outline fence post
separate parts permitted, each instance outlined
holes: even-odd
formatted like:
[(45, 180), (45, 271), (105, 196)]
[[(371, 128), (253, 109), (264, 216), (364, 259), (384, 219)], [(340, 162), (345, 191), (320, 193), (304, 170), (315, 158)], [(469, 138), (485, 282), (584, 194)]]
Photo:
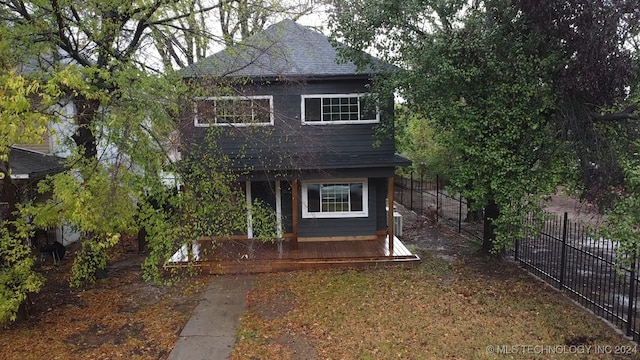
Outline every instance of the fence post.
[(563, 222), (562, 238), (561, 261), (561, 266), (559, 279), (560, 283), (560, 289), (563, 290), (564, 288), (564, 279), (566, 268), (566, 251), (567, 233), (568, 217), (568, 213), (564, 211)]
[(413, 169), (411, 169), (410, 176), (410, 208), (413, 212), (414, 209), (413, 204), (413, 196), (414, 186), (413, 173)]
[[(520, 241), (519, 237), (516, 237), (514, 245), (514, 260), (517, 262), (519, 260), (518, 257), (519, 245)], [(526, 240), (527, 233), (526, 229), (525, 230), (524, 237)]]
[(423, 196), (424, 188), (423, 176), (424, 174), (424, 170), (421, 166), (420, 171), (419, 179), (420, 177), (419, 188), (419, 192), (420, 196), (419, 199), (420, 203), (419, 207), (420, 211), (420, 215), (422, 215), (424, 214), (423, 207), (423, 202), (424, 194)]
[(436, 175), (436, 221), (439, 217), (439, 207), (440, 209), (439, 202), (439, 175)]
[(633, 326), (635, 311), (634, 307), (636, 299), (635, 289), (636, 275), (636, 253), (634, 252), (632, 264), (630, 272), (629, 300), (628, 312), (627, 317), (627, 327), (626, 332), (627, 336), (632, 337)]
[(461, 233), (462, 214), (462, 197), (460, 193), (459, 195), (459, 209), (458, 226), (458, 233)]

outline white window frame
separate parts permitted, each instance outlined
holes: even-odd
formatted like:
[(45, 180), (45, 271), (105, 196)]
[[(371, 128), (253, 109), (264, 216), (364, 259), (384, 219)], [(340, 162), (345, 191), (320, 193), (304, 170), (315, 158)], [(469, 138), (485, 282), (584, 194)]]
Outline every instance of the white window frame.
[[(362, 111), (362, 104), (361, 99), (368, 95), (367, 94), (353, 93), (347, 94), (311, 94), (301, 95), (301, 116), (302, 124), (309, 125), (355, 124), (371, 124), (380, 122), (380, 114), (379, 107), (376, 105), (375, 115), (375, 119), (344, 120), (336, 121), (326, 120), (322, 119), (319, 121), (306, 121), (305, 116), (305, 100), (311, 98), (319, 98), (320, 100), (328, 98), (358, 98), (358, 113), (360, 118)], [(322, 109), (320, 109), (321, 113), (321, 117), (323, 116)]]
[[(368, 187), (368, 179), (364, 178), (355, 178), (353, 179), (339, 179), (317, 180), (305, 180), (301, 182), (301, 188), (302, 218), (351, 218), (368, 217), (369, 214), (368, 209), (369, 204)], [(362, 211), (336, 212), (310, 212), (308, 208), (309, 199), (308, 198), (308, 185), (313, 184), (348, 184), (352, 184), (357, 183), (362, 185)], [(322, 209), (322, 204), (320, 204), (320, 209)]]
[[(195, 99), (194, 108), (194, 126), (197, 127), (224, 126), (247, 127), (248, 126), (273, 126), (274, 122), (273, 95), (259, 95), (257, 96), (228, 96), (206, 97), (200, 97)], [(211, 119), (214, 121), (200, 122), (198, 121), (197, 101), (206, 101), (227, 100), (244, 100), (248, 101), (257, 100), (263, 100), (265, 99), (269, 100), (269, 122), (257, 123), (239, 123), (217, 122), (217, 118)]]

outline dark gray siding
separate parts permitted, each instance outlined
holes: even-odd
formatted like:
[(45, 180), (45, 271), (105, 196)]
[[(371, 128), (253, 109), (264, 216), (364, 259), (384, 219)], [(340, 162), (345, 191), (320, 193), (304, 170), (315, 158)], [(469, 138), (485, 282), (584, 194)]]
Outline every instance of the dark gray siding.
[[(293, 232), (292, 221), (292, 179), (296, 178), (301, 181), (335, 179), (339, 181), (341, 179), (368, 178), (368, 193), (369, 197), (367, 202), (369, 212), (367, 218), (322, 219), (308, 219), (302, 218), (302, 203), (299, 204), (298, 216), (299, 220), (299, 237), (345, 236), (370, 236), (381, 230), (386, 230), (387, 224), (386, 212), (387, 190), (388, 177), (393, 175), (393, 168), (367, 168), (365, 169), (347, 169), (318, 171), (298, 173), (280, 174), (257, 173), (252, 175), (252, 197), (261, 199), (272, 206), (275, 211), (275, 187), (272, 180), (277, 178), (281, 180), (281, 204), (283, 228), (285, 234)], [(298, 188), (298, 198), (301, 199), (301, 189)], [(271, 185), (265, 185), (268, 178)]]
[[(298, 237), (373, 236), (378, 231), (386, 229), (386, 212), (387, 178), (394, 175), (393, 155), (395, 151), (391, 133), (376, 145), (376, 127), (380, 124), (310, 125), (301, 125), (301, 94), (332, 94), (367, 93), (369, 80), (353, 78), (352, 79), (299, 82), (273, 82), (259, 85), (248, 85), (238, 88), (238, 94), (249, 95), (273, 95), (274, 126), (230, 127), (198, 128), (194, 126), (192, 109), (188, 106), (182, 119), (183, 144), (187, 153), (196, 144), (204, 144), (207, 133), (212, 133), (214, 141), (206, 150), (218, 155), (231, 157), (229, 167), (233, 170), (249, 170), (240, 174), (240, 180), (264, 181), (281, 180), (283, 225), (285, 233), (292, 233), (292, 194), (291, 183), (292, 179), (305, 180), (368, 178), (368, 218), (303, 219), (300, 208), (298, 214), (299, 224)], [(393, 122), (393, 108), (391, 100), (381, 113), (381, 124)], [(256, 188), (254, 196), (262, 198), (271, 204), (272, 197), (268, 193), (273, 188), (264, 186), (261, 191)]]
[(378, 210), (376, 213), (376, 230), (387, 230), (387, 215), (386, 208), (387, 204), (388, 182), (388, 178), (377, 178), (375, 179), (370, 179), (370, 186), (374, 186), (377, 188), (376, 207)]
[[(376, 124), (314, 125), (301, 125), (301, 94), (325, 94), (366, 93), (368, 80), (352, 80), (312, 81), (304, 83), (286, 82), (277, 82), (255, 86), (245, 86), (237, 91), (246, 95), (273, 95), (273, 103), (275, 118), (273, 126), (195, 128), (193, 124), (193, 111), (185, 111), (182, 127), (187, 152), (192, 144), (205, 142), (205, 136), (210, 129), (215, 133), (215, 150), (234, 159), (233, 168), (285, 169), (312, 168), (314, 164), (318, 164), (318, 168), (324, 168), (326, 163), (340, 159), (352, 159), (358, 156), (388, 156), (394, 154), (394, 144), (391, 134), (374, 147)], [(393, 122), (391, 102), (381, 114), (381, 122)]]

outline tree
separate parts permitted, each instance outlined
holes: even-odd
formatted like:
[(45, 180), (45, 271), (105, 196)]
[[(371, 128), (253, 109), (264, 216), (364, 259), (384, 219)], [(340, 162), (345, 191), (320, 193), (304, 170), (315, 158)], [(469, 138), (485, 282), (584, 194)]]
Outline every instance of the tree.
[(605, 238), (617, 240), (619, 245), (616, 249), (618, 257), (619, 263), (634, 269), (640, 259), (640, 185), (640, 160), (638, 157), (638, 151), (626, 156), (621, 163), (624, 172), (626, 183), (626, 190), (621, 194), (613, 207), (608, 213), (605, 219), (605, 226), (602, 230), (602, 234)]
[(436, 175), (440, 175), (442, 180), (442, 176), (446, 177), (449, 170), (452, 166), (451, 161), (452, 154), (450, 153), (435, 140), (434, 124), (428, 119), (423, 118), (420, 114), (411, 113), (410, 109), (405, 106), (396, 106), (395, 113), (395, 127), (396, 149), (401, 153), (407, 156), (413, 163), (413, 167), (422, 173), (426, 170), (426, 174), (429, 179), (434, 180)]
[(0, 219), (0, 323), (16, 319), (18, 311), (30, 292), (38, 291), (43, 283), (43, 279), (34, 269), (34, 262), (28, 242), (33, 229), (24, 220), (17, 215), (19, 206), (16, 186), (12, 181), (9, 159), (9, 153), (12, 146), (18, 143), (36, 142), (47, 129), (47, 123), (52, 120), (41, 110), (59, 96), (59, 90), (54, 81), (44, 84), (37, 81), (27, 79), (17, 73), (10, 59), (5, 55), (10, 53), (6, 43), (0, 35), (0, 191), (3, 200), (7, 202), (6, 217)]
[[(357, 2), (347, 5), (339, 2), (332, 16), (334, 35), (350, 45), (342, 53), (348, 57), (357, 57), (357, 51), (369, 48), (387, 60), (399, 65), (404, 69), (391, 75), (389, 83), (399, 87), (408, 104), (436, 123), (436, 139), (455, 154), (457, 167), (451, 175), (452, 188), (485, 207), (485, 249), (502, 249), (519, 233), (522, 215), (538, 208), (538, 196), (555, 190), (558, 184), (572, 178), (576, 167), (582, 175), (582, 189), (589, 190), (602, 186), (600, 182), (589, 182), (589, 173), (605, 165), (605, 157), (589, 157), (604, 143), (616, 153), (625, 149), (620, 123), (608, 126), (601, 120), (619, 117), (634, 118), (633, 109), (616, 113), (609, 111), (624, 102), (634, 71), (631, 54), (622, 47), (634, 14), (629, 12), (634, 2), (583, 1), (581, 7), (567, 1), (449, 1), (436, 0), (418, 3)], [(624, 135), (636, 136), (636, 131)], [(575, 121), (570, 127), (568, 119)]]
[[(59, 86), (58, 102), (37, 110), (52, 116), (32, 129), (36, 133), (55, 119), (72, 124), (72, 135), (67, 142), (71, 155), (67, 159), (68, 170), (40, 183), (40, 191), (52, 194), (48, 202), (19, 206), (15, 219), (31, 219), (29, 226), (47, 227), (60, 225), (63, 221), (86, 236), (73, 267), (72, 284), (77, 286), (95, 281), (96, 271), (106, 266), (107, 250), (115, 245), (122, 233), (134, 233), (141, 229), (147, 232), (151, 253), (146, 266), (150, 277), (159, 278), (158, 266), (182, 244), (203, 231), (195, 232), (185, 237), (186, 215), (208, 210), (191, 210), (184, 201), (195, 200), (168, 190), (160, 177), (165, 172), (180, 172), (170, 154), (176, 147), (177, 115), (184, 105), (186, 91), (191, 91), (172, 70), (172, 66), (188, 63), (206, 55), (220, 38), (231, 41), (259, 30), (283, 10), (295, 12), (296, 6), (277, 6), (266, 1), (254, 3), (239, 1), (204, 2), (199, 0), (153, 1), (92, 0), (81, 2), (62, 0), (29, 1), (21, 0), (0, 0), (0, 29), (3, 46), (12, 50), (6, 53), (12, 64), (20, 64), (24, 76), (46, 84), (53, 81)], [(211, 28), (216, 11), (222, 11), (227, 37), (215, 36)], [(215, 211), (231, 214), (240, 208), (223, 203)], [(259, 18), (253, 19), (248, 6), (260, 6)], [(23, 109), (23, 116), (35, 114), (32, 109)], [(179, 222), (172, 217), (174, 211), (181, 212)], [(192, 226), (202, 226), (202, 217)], [(192, 194), (199, 190), (192, 184)], [(301, 4), (301, 9), (308, 9), (309, 5)]]
[(214, 5), (198, 0), (186, 0), (175, 5), (175, 12), (180, 13), (179, 8), (187, 8), (186, 15), (178, 20), (176, 24), (171, 23), (153, 30), (153, 36), (155, 44), (165, 69), (182, 68), (210, 55), (222, 46), (231, 46), (263, 30), (270, 24), (286, 18), (296, 20), (303, 16), (313, 13), (319, 6), (313, 2), (292, 1), (254, 0), (222, 0)]
[(619, 159), (628, 154), (637, 135), (637, 105), (628, 91), (637, 91), (637, 87), (633, 84), (636, 73), (635, 56), (628, 45), (638, 34), (638, 8), (640, 4), (637, 0), (599, 1), (588, 0), (570, 1), (549, 1), (543, 2), (520, 0), (513, 4), (524, 16), (546, 46), (537, 48), (539, 56), (556, 56), (559, 60), (549, 69), (556, 98), (556, 109), (551, 119), (561, 139), (569, 143), (578, 161), (584, 198), (608, 206), (612, 188), (624, 185), (624, 175)]

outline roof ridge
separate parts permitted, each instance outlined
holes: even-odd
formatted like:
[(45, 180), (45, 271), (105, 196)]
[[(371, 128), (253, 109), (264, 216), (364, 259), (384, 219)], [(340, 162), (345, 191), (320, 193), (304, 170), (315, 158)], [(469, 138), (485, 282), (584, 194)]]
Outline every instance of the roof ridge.
[[(284, 19), (251, 36), (235, 45), (222, 50), (180, 70), (185, 78), (202, 77), (255, 78), (287, 78), (365, 75), (369, 76), (380, 72), (369, 66), (361, 72), (352, 61), (343, 61), (338, 59), (338, 50), (328, 36), (312, 28), (302, 25), (291, 19)], [(380, 65), (387, 64), (379, 60)]]

